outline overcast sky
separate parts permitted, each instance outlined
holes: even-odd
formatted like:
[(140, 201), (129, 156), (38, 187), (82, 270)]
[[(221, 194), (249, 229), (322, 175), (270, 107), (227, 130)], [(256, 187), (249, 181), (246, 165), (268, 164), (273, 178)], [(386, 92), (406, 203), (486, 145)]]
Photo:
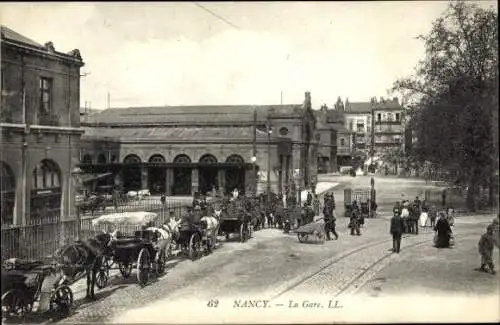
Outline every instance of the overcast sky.
[[(387, 92), (395, 79), (412, 73), (415, 65), (423, 56), (423, 44), (414, 37), (430, 30), (431, 24), (446, 8), (447, 2), (400, 2), (244, 2), (232, 3), (200, 2), (202, 8), (193, 2), (171, 3), (0, 3), (1, 23), (40, 43), (52, 41), (58, 51), (67, 52), (75, 48), (79, 49), (86, 64), (81, 71), (89, 73), (81, 82), (81, 106), (86, 101), (92, 101), (92, 108), (106, 108), (108, 91), (113, 107), (170, 105), (279, 104), (282, 91), (284, 103), (302, 103), (305, 91), (310, 91), (315, 108), (326, 102), (330, 107), (339, 96), (354, 101), (368, 101), (371, 96), (388, 96)], [(496, 2), (482, 1), (482, 6), (496, 6)]]

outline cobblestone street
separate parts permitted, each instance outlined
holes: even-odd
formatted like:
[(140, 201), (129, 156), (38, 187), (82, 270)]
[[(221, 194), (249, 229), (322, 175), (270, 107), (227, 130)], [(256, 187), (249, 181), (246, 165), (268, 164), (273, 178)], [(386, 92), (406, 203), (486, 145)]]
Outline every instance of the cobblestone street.
[[(295, 234), (286, 235), (276, 229), (267, 229), (255, 232), (255, 237), (245, 243), (234, 241), (225, 242), (222, 238), (219, 246), (213, 254), (194, 262), (188, 260), (176, 259), (171, 261), (167, 274), (153, 281), (145, 288), (139, 288), (134, 272), (130, 279), (124, 280), (118, 277), (112, 280), (112, 286), (99, 292), (97, 301), (88, 303), (83, 301), (84, 288), (83, 281), (76, 287), (77, 307), (75, 313), (60, 322), (67, 323), (90, 322), (160, 321), (157, 311), (196, 297), (196, 308), (206, 308), (206, 303), (212, 299), (217, 299), (228, 308), (236, 298), (256, 297), (286, 302), (293, 297), (309, 294), (318, 294), (327, 297), (346, 297), (362, 288), (362, 294), (379, 289), (369, 289), (370, 281), (382, 277), (377, 274), (391, 268), (399, 269), (402, 261), (411, 260), (414, 252), (425, 252), (428, 259), (437, 254), (432, 248), (433, 231), (424, 228), (419, 235), (408, 235), (403, 240), (402, 254), (398, 255), (390, 254), (391, 239), (388, 233), (388, 216), (384, 211), (377, 219), (367, 219), (361, 236), (350, 236), (347, 226), (349, 219), (341, 217), (341, 207), (337, 223), (340, 240), (326, 241), (323, 245), (299, 243)], [(456, 225), (457, 246), (462, 247), (461, 237), (470, 246), (467, 251), (475, 251), (478, 237), (484, 229), (485, 222), (491, 221), (492, 216), (486, 216), (481, 219), (464, 217)], [(379, 205), (388, 205), (403, 190), (407, 196), (419, 194), (421, 183), (415, 182), (405, 186), (394, 186), (394, 180), (377, 179), (378, 188), (381, 198)], [(345, 178), (335, 190), (338, 208), (343, 206), (343, 187), (348, 186), (362, 186), (369, 182), (369, 177)], [(417, 272), (415, 278), (405, 279), (411, 283), (421, 283)], [(401, 277), (394, 287), (404, 286), (405, 278)], [(325, 178), (339, 179), (339, 176), (325, 176)], [(443, 260), (437, 260), (438, 265), (444, 265)], [(476, 290), (482, 293), (487, 286)], [(469, 257), (476, 262), (478, 256)]]

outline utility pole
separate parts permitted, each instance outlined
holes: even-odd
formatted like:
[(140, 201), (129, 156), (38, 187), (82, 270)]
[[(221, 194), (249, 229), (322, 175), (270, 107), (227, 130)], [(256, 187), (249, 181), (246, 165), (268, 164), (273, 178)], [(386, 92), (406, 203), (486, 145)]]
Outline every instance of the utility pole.
[(255, 106), (253, 109), (253, 154), (252, 158), (253, 168), (253, 195), (256, 196), (257, 194), (257, 184), (258, 186), (257, 178), (256, 159), (257, 149), (256, 145), (257, 131), (257, 112)]
[(371, 150), (370, 155), (371, 159), (370, 160), (370, 164), (369, 166), (374, 163), (373, 162), (375, 150), (375, 106), (373, 102), (372, 101), (371, 114)]
[(23, 187), (22, 195), (21, 220), (17, 222), (17, 224), (26, 225), (28, 219), (28, 215), (29, 209), (27, 209), (28, 201), (28, 194), (26, 190), (27, 186), (27, 162), (29, 158), (29, 135), (30, 131), (29, 122), (27, 118), (26, 103), (26, 93), (25, 70), (25, 60), (23, 55), (21, 58), (22, 69), (21, 74), (22, 100), (22, 113), (24, 128), (23, 136), (22, 157), (22, 189)]
[(271, 171), (270, 172), (271, 166), (271, 144), (270, 146), (272, 130), (270, 123), (270, 117), (268, 112), (267, 121), (267, 150), (268, 154), (267, 165), (267, 191), (268, 205), (271, 201), (271, 185), (270, 181)]

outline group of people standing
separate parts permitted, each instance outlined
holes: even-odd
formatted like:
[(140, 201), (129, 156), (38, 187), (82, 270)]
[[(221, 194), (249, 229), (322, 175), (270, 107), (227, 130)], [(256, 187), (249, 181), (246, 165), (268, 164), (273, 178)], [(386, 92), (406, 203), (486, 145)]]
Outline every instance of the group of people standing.
[[(418, 223), (420, 217), (423, 212), (428, 213), (429, 209), (426, 201), (421, 202), (418, 196), (411, 204), (408, 200), (396, 203), (393, 209), (393, 216), (390, 225), (390, 233), (393, 239), (393, 253), (400, 253), (401, 240), (403, 233), (414, 233), (418, 235), (419, 224)], [(444, 212), (440, 212), (436, 223), (434, 214), (431, 215), (431, 225), (436, 233), (434, 241), (436, 248), (447, 248), (451, 246), (451, 239), (453, 238), (452, 231), (449, 219)]]

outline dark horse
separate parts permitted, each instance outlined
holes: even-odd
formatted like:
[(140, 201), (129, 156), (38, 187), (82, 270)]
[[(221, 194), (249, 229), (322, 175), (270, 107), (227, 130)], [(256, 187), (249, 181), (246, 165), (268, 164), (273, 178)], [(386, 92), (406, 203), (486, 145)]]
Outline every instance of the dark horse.
[(95, 238), (91, 238), (85, 241), (77, 241), (66, 245), (56, 251), (55, 256), (56, 261), (62, 265), (63, 274), (71, 279), (75, 279), (78, 275), (84, 272), (86, 273), (87, 281), (86, 299), (95, 299), (94, 289), (96, 284), (96, 278), (98, 273), (103, 265), (104, 260), (108, 250), (107, 246), (110, 241), (111, 237), (109, 234), (98, 234)]

